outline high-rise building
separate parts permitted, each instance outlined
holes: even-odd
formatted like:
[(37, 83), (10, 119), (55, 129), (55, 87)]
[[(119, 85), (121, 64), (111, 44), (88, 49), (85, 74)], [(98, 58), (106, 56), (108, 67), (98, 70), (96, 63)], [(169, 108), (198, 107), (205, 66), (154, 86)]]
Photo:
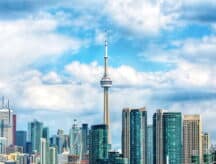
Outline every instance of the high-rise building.
[(157, 111), (153, 116), (153, 164), (163, 164), (165, 159), (164, 160), (164, 156), (163, 152), (164, 150), (163, 133), (163, 113), (166, 111), (161, 110), (157, 110)]
[(13, 114), (13, 145), (17, 144), (16, 143), (16, 114)]
[(59, 135), (53, 135), (50, 139), (50, 144), (51, 146), (55, 146), (57, 149), (58, 154), (62, 153), (62, 151), (63, 143), (62, 143)]
[(81, 130), (77, 123), (75, 122), (77, 121), (75, 121), (70, 130), (70, 154), (78, 156), (82, 155), (81, 154)]
[(111, 147), (111, 138), (110, 125), (110, 121), (109, 104), (109, 89), (112, 85), (112, 81), (108, 74), (108, 43), (109, 42), (105, 41), (105, 47), (104, 64), (104, 74), (100, 82), (101, 86), (104, 90), (104, 124), (106, 124), (108, 128), (108, 142)]
[(203, 133), (202, 136), (202, 154), (204, 155), (205, 154), (209, 154), (210, 148), (210, 138), (208, 133)]
[(152, 125), (148, 125), (147, 128), (147, 164), (153, 164), (153, 126)]
[(130, 109), (126, 108), (128, 109), (123, 109), (122, 118), (122, 149), (123, 157), (128, 159), (130, 162), (130, 164), (140, 164), (147, 163), (147, 112), (145, 108), (135, 109)]
[(192, 159), (198, 161), (198, 163), (201, 163), (202, 159), (202, 138), (201, 136), (202, 132), (202, 128), (201, 119), (200, 115), (184, 115), (183, 126), (183, 151), (184, 159), (183, 163), (186, 164), (188, 164), (192, 162)]
[(34, 153), (32, 151), (32, 143), (28, 141), (27, 143), (26, 141), (26, 152), (24, 153), (30, 154)]
[(173, 164), (182, 164), (182, 114), (179, 112), (165, 112), (163, 116), (163, 130), (164, 128), (163, 134), (164, 140), (163, 138), (164, 144), (164, 157), (166, 157), (166, 163)]
[(14, 137), (13, 132), (13, 112), (9, 107), (5, 107), (3, 102), (2, 109), (0, 109), (0, 137), (6, 141), (5, 145), (6, 147), (12, 144), (13, 144), (13, 135)]
[(49, 164), (58, 164), (57, 151), (56, 147), (49, 147)]
[(49, 155), (48, 151), (49, 153), (48, 146), (47, 142), (45, 138), (40, 138), (40, 164), (48, 164), (49, 162), (48, 155)]
[(81, 133), (81, 138), (82, 142), (81, 140), (82, 144), (81, 143), (82, 146), (82, 159), (85, 160), (88, 153), (88, 124), (82, 124)]
[(36, 120), (33, 120), (35, 121), (29, 123), (28, 126), (28, 142), (29, 140), (32, 144), (32, 151), (33, 151), (36, 152), (34, 151), (39, 152), (40, 150), (40, 140), (42, 136), (43, 123)]
[(43, 127), (42, 132), (42, 138), (45, 138), (48, 142), (49, 140), (49, 128), (47, 127)]
[(161, 110), (157, 110), (157, 111), (153, 116), (153, 163), (156, 164), (162, 164), (166, 163), (173, 164), (182, 164), (182, 114), (179, 112), (168, 112)]
[(103, 124), (101, 125), (95, 125), (91, 127), (90, 134), (89, 152), (89, 164), (99, 164), (99, 161), (102, 160), (108, 159), (108, 129), (107, 125)]
[(26, 146), (27, 136), (27, 132), (25, 131), (16, 131), (16, 145), (19, 146), (23, 147), (23, 152), (26, 153)]
[(202, 149), (203, 161), (205, 164), (211, 161), (209, 160), (210, 154), (210, 138), (208, 133), (203, 133), (202, 136)]

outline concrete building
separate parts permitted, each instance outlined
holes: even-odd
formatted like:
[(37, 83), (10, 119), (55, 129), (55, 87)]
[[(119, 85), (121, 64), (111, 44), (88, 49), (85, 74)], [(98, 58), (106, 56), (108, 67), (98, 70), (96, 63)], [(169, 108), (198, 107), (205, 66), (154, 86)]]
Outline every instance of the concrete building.
[(190, 164), (192, 161), (192, 159), (201, 163), (202, 159), (202, 126), (201, 119), (200, 115), (184, 115), (183, 126), (183, 155), (184, 159), (183, 163), (186, 164)]

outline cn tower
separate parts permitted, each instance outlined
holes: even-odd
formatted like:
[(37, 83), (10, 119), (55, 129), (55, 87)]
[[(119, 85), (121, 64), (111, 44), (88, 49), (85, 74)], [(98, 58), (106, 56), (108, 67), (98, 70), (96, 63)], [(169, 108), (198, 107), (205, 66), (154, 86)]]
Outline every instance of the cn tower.
[(108, 43), (106, 39), (105, 42), (105, 46), (104, 63), (104, 74), (100, 82), (101, 87), (104, 89), (104, 125), (105, 123), (108, 127), (108, 144), (112, 145), (111, 144), (111, 139), (110, 126), (110, 122), (109, 105), (109, 89), (112, 85), (112, 81), (108, 74)]

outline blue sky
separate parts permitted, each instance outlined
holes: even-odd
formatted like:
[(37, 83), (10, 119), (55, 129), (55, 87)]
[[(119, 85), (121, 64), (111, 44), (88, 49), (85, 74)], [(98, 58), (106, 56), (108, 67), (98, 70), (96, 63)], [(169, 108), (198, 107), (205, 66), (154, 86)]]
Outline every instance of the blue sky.
[(113, 145), (116, 149), (120, 148), (121, 112), (124, 107), (147, 107), (150, 125), (152, 116), (156, 109), (162, 108), (171, 111), (180, 111), (186, 114), (199, 113), (203, 118), (203, 131), (209, 131), (215, 143), (216, 133), (214, 126), (216, 111), (215, 105), (216, 101), (216, 54), (216, 19), (215, 15), (216, 7), (216, 2), (212, 0), (179, 0), (174, 2), (170, 0), (159, 1), (155, 0), (117, 0), (113, 1), (97, 0), (86, 1), (82, 0), (63, 0), (59, 2), (51, 0), (44, 1), (26, 0), (8, 0), (0, 2), (0, 93), (10, 99), (12, 107), (18, 115), (18, 129), (27, 129), (27, 122), (35, 118), (40, 120), (50, 127), (51, 133), (55, 133), (58, 128), (63, 128), (67, 134), (75, 118), (81, 123), (87, 122), (91, 124), (102, 123), (102, 90), (98, 84), (103, 74), (103, 61), (105, 32), (107, 29), (109, 44), (109, 70), (113, 83), (110, 93), (110, 103)]

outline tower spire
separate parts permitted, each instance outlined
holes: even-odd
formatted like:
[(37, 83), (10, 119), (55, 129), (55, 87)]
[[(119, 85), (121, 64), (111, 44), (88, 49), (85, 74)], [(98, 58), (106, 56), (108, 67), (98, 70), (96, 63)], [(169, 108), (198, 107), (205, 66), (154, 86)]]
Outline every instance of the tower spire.
[(105, 40), (105, 46), (104, 63), (104, 74), (100, 82), (101, 86), (104, 90), (104, 125), (105, 123), (108, 127), (108, 142), (111, 146), (111, 139), (110, 126), (110, 122), (109, 105), (109, 89), (112, 85), (112, 81), (108, 74), (108, 42), (106, 38)]

